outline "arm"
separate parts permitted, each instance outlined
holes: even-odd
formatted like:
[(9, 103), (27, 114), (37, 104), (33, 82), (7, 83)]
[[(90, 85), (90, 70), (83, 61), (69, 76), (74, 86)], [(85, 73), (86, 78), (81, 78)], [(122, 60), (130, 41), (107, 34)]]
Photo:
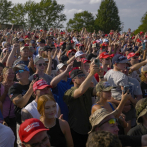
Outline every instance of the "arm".
[(73, 61), (75, 60), (75, 56), (72, 57), (65, 63), (69, 64)]
[(7, 49), (5, 56), (0, 60), (1, 63), (5, 63), (6, 62), (9, 55), (9, 53)]
[(48, 65), (46, 70), (46, 74), (49, 75), (51, 75), (52, 67), (51, 69), (52, 64), (52, 60), (51, 53), (52, 52), (48, 51), (48, 61), (49, 59)]
[(62, 131), (65, 137), (67, 145), (67, 147), (74, 147), (72, 138), (70, 130), (69, 125), (66, 121), (63, 120), (59, 120), (59, 121), (61, 128)]
[(21, 118), (23, 123), (26, 119), (28, 119), (33, 118), (31, 114), (25, 109), (22, 109), (21, 114)]
[(135, 106), (138, 101), (142, 98), (142, 95), (137, 95), (135, 99), (132, 97), (131, 96), (130, 100), (134, 106)]
[(52, 87), (56, 87), (59, 82), (66, 76), (67, 76), (68, 73), (71, 69), (73, 63), (72, 63), (70, 64), (69, 64), (64, 72), (53, 78), (50, 84)]

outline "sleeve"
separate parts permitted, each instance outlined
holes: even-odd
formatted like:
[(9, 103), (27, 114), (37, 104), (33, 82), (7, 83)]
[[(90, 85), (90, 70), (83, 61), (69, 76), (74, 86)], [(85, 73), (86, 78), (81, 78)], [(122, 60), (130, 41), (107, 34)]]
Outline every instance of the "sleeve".
[(128, 85), (128, 80), (127, 76), (123, 75), (125, 76), (122, 76), (122, 79), (120, 76), (119, 80), (116, 81), (118, 87), (119, 86), (123, 86)]
[(122, 146), (141, 146), (141, 136), (133, 136), (123, 135), (119, 135), (119, 138), (122, 144)]
[(22, 93), (19, 92), (21, 91), (17, 89), (16, 85), (12, 85), (14, 86), (11, 86), (8, 92), (8, 94), (11, 100), (12, 100), (17, 96)]
[(141, 87), (139, 81), (135, 79), (135, 84), (134, 95), (142, 95), (142, 92)]

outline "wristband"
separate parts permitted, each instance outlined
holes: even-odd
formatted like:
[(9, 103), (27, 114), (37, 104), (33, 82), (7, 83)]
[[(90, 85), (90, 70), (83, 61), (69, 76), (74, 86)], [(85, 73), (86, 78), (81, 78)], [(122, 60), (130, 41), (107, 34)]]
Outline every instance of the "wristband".
[(103, 77), (98, 77), (101, 78), (105, 78)]

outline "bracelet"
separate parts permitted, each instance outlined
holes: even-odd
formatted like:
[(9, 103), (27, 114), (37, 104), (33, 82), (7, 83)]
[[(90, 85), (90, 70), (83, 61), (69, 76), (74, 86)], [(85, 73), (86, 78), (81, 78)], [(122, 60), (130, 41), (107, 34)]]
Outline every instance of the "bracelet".
[(99, 77), (100, 79), (105, 77)]

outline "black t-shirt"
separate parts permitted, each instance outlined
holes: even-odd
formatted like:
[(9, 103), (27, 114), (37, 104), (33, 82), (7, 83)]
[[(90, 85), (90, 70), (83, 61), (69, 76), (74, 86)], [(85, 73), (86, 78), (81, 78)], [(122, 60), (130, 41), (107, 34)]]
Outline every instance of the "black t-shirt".
[[(23, 96), (25, 95), (29, 88), (30, 83), (27, 85), (22, 85), (18, 83), (16, 83), (12, 86), (11, 86), (8, 93), (11, 100), (12, 100), (17, 96), (20, 94)], [(14, 104), (14, 110), (16, 117), (16, 122), (20, 124), (21, 124), (21, 109), (23, 109), (19, 107)], [(31, 96), (27, 104), (26, 105), (33, 101), (34, 99), (35, 98)]]
[(147, 129), (141, 124), (138, 125), (131, 129), (129, 131), (127, 134), (127, 135), (132, 136), (139, 136), (147, 134)]
[(141, 88), (143, 96), (143, 98), (147, 98), (147, 84), (143, 82), (141, 82)]
[(141, 146), (141, 136), (132, 136), (124, 135), (120, 135), (118, 136), (121, 142), (122, 146)]
[(94, 56), (95, 59), (97, 56), (98, 55), (95, 55), (91, 53), (91, 55), (90, 53), (87, 57), (87, 60), (91, 60)]

